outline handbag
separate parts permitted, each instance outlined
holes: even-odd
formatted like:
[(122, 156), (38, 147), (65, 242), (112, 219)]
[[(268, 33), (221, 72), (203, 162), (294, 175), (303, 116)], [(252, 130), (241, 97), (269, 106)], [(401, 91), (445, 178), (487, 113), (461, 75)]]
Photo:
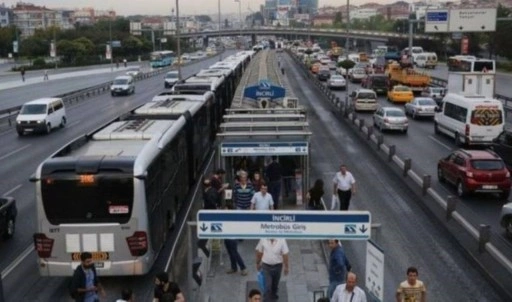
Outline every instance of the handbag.
[(330, 210), (332, 211), (333, 210), (339, 209), (340, 203), (338, 196), (335, 194), (334, 195), (333, 193), (331, 202), (331, 206)]
[(257, 274), (257, 279), (259, 287), (262, 292), (265, 292), (265, 277), (263, 271), (259, 270)]

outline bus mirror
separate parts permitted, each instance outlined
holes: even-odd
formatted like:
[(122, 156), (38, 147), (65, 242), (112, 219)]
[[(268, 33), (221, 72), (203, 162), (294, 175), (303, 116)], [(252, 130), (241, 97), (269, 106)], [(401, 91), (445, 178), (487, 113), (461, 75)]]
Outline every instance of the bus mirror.
[(139, 175), (135, 175), (135, 178), (139, 179), (144, 180), (146, 179), (148, 175), (147, 171), (144, 171), (143, 173)]
[(35, 174), (32, 174), (29, 179), (30, 182), (37, 182), (39, 180)]

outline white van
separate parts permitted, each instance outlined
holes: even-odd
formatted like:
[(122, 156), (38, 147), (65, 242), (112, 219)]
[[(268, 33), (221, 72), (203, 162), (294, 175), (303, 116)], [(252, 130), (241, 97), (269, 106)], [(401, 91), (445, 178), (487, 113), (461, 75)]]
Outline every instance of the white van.
[(376, 93), (372, 90), (368, 89), (359, 89), (352, 92), (351, 96), (352, 98), (353, 107), (356, 112), (363, 111), (369, 111), (373, 112), (377, 110), (378, 106)]
[(438, 134), (442, 133), (454, 138), (456, 145), (490, 145), (497, 136), (504, 130), (505, 120), (503, 105), (501, 101), (483, 96), (477, 95), (462, 95), (453, 93), (449, 93), (444, 97), (442, 108), (435, 115), (434, 121), (435, 133)]
[(112, 83), (110, 90), (111, 90), (111, 95), (114, 96), (123, 94), (127, 95), (135, 93), (135, 88), (134, 79), (133, 77), (129, 75), (124, 75), (126, 76), (120, 76), (116, 77)]
[(414, 62), (418, 67), (435, 69), (437, 65), (437, 61), (438, 61), (436, 53), (421, 53), (414, 57)]
[(64, 103), (61, 98), (43, 98), (35, 100), (26, 103), (22, 106), (16, 119), (16, 129), (19, 136), (22, 136), (26, 133), (33, 133), (37, 132), (50, 133), (53, 128), (64, 127), (67, 121)]

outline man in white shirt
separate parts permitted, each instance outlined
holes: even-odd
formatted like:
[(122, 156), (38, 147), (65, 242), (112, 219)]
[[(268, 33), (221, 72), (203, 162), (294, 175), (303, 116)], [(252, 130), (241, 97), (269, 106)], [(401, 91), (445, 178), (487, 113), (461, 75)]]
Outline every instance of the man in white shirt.
[(353, 176), (347, 169), (345, 165), (340, 165), (340, 171), (336, 173), (333, 179), (333, 195), (337, 194), (339, 199), (340, 205), (340, 210), (348, 210), (349, 208), (351, 196), (355, 194), (356, 192), (355, 180)]
[(350, 271), (347, 275), (347, 279), (346, 283), (337, 286), (331, 299), (331, 302), (367, 302), (366, 294), (361, 288), (356, 285), (357, 279), (356, 275)]
[(254, 210), (273, 210), (274, 208), (274, 202), (271, 194), (268, 193), (268, 188), (267, 186), (264, 182), (260, 187), (260, 191), (256, 192), (253, 196), (251, 200), (251, 209)]
[(282, 271), (284, 265), (284, 274), (288, 276), (289, 268), (289, 263), (288, 258), (289, 250), (285, 239), (261, 239), (256, 247), (256, 261), (257, 271), (262, 270), (265, 280), (265, 289), (263, 301), (273, 301), (278, 300), (278, 288)]

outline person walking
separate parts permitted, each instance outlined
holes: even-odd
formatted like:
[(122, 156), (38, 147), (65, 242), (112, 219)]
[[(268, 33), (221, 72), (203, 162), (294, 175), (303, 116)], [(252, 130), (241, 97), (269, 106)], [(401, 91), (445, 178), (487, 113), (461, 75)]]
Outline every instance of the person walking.
[(170, 295), (174, 296), (175, 302), (185, 302), (185, 298), (179, 287), (177, 283), (169, 281), (169, 275), (165, 272), (161, 272), (156, 275), (155, 279), (155, 283), (154, 294), (153, 302), (162, 302), (165, 300), (165, 296)]
[(48, 70), (46, 70), (45, 69), (44, 74), (43, 80), (45, 81), (49, 80), (48, 74)]
[(295, 181), (296, 164), (294, 158), (289, 156), (285, 156), (280, 158), (280, 163), (282, 166), (283, 185), (284, 189), (284, 197), (288, 198), (290, 194), (294, 193), (293, 190), (293, 184)]
[(117, 299), (116, 302), (135, 302), (133, 293), (131, 289), (123, 289), (121, 292), (121, 299)]
[[(239, 266), (241, 273), (242, 276), (246, 276), (248, 274), (245, 263), (244, 262), (241, 256), (238, 251), (238, 240), (234, 239), (224, 239), (224, 243), (228, 254), (230, 259), (231, 269), (226, 272), (228, 274), (233, 274), (237, 273)], [(229, 209), (233, 209), (233, 207), (226, 207)]]
[(261, 302), (262, 300), (262, 296), (260, 290), (256, 289), (251, 289), (248, 296), (248, 302)]
[(248, 173), (242, 170), (239, 174), (239, 181), (235, 183), (233, 191), (233, 202), (237, 209), (242, 210), (246, 210), (250, 209), (251, 205), (251, 200), (255, 192), (252, 184), (248, 180)]
[(22, 67), (20, 71), (23, 83), (25, 80), (25, 69)]
[(256, 268), (263, 271), (265, 282), (264, 302), (279, 300), (278, 292), (278, 288), (282, 272), (284, 267), (284, 274), (288, 276), (289, 270), (289, 251), (287, 243), (285, 239), (260, 239), (256, 247)]
[(103, 288), (99, 282), (98, 277), (92, 258), (92, 254), (89, 252), (83, 252), (80, 256), (81, 263), (74, 271), (71, 282), (70, 287), (70, 291), (71, 295), (76, 302), (95, 302), (99, 301), (98, 292), (104, 297), (106, 296), (105, 292)]
[(255, 192), (259, 192), (260, 190), (261, 185), (264, 183), (263, 179), (261, 178), (261, 174), (259, 171), (255, 171), (253, 175), (253, 179), (252, 182)]
[(282, 183), (281, 184), (282, 178), (282, 169), (281, 165), (277, 161), (277, 156), (272, 156), (272, 161), (267, 167), (265, 171), (266, 177), (268, 181), (268, 190), (272, 197), (274, 201), (274, 208), (278, 210), (279, 205), (280, 195)]
[(308, 209), (311, 210), (323, 210), (324, 208), (323, 204), (322, 203), (322, 198), (324, 194), (324, 183), (322, 179), (317, 179), (314, 184), (312, 188), (307, 193), (306, 197), (308, 201)]
[[(217, 190), (212, 187), (210, 179), (203, 179), (203, 209), (208, 210), (215, 210), (221, 208), (221, 201), (220, 196)], [(197, 244), (199, 248), (203, 251), (206, 257), (209, 257), (210, 253), (206, 245), (207, 245), (208, 239), (199, 239)]]
[(396, 295), (396, 302), (426, 302), (426, 288), (423, 282), (418, 279), (418, 271), (416, 267), (409, 267), (407, 270), (407, 280), (401, 282), (397, 290)]
[(345, 211), (349, 209), (350, 202), (352, 195), (356, 195), (356, 182), (351, 172), (348, 171), (346, 165), (342, 164), (340, 167), (340, 171), (336, 173), (333, 179), (333, 195), (337, 195), (339, 199), (340, 205), (340, 210)]
[(251, 201), (251, 209), (254, 210), (273, 210), (274, 208), (274, 204), (272, 196), (268, 193), (267, 192), (268, 189), (266, 184), (262, 182), (260, 189), (260, 191), (255, 193), (252, 198)]
[(361, 288), (356, 285), (357, 281), (357, 277), (355, 273), (349, 272), (347, 275), (346, 283), (337, 286), (332, 297), (331, 302), (367, 302), (366, 294)]
[(328, 243), (329, 248), (331, 249), (330, 258), (328, 272), (329, 270), (329, 278), (328, 297), (332, 298), (335, 290), (338, 285), (345, 283), (346, 279), (347, 272), (350, 271), (350, 264), (343, 249), (338, 240), (329, 240)]

